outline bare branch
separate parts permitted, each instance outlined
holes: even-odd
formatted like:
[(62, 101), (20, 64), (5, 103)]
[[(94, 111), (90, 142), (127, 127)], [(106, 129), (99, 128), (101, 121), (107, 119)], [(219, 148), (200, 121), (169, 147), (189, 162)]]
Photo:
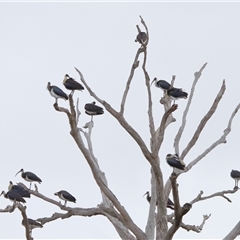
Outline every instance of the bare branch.
[(202, 224), (198, 227), (202, 232), (203, 227), (208, 219), (210, 218), (211, 214), (207, 215), (203, 215), (203, 221)]
[(236, 239), (236, 237), (240, 235), (240, 220), (233, 229), (229, 232), (225, 238), (222, 239), (224, 240), (232, 240)]
[(26, 213), (26, 206), (23, 206), (20, 204), (17, 205), (18, 208), (21, 212), (23, 219), (25, 229), (26, 239), (29, 240), (33, 240), (33, 238), (31, 236), (31, 232), (30, 230), (28, 221)]
[(218, 196), (225, 198), (227, 201), (232, 202), (229, 198), (224, 195), (229, 194), (233, 194), (238, 191), (238, 188), (234, 188), (233, 190), (226, 190), (219, 192), (217, 192), (208, 196), (202, 197), (203, 193), (203, 191), (200, 191), (200, 192), (197, 197), (190, 202), (192, 204), (197, 203), (195, 202), (201, 201), (215, 197), (219, 197)]
[(50, 217), (38, 218), (37, 221), (44, 225), (44, 224), (55, 220), (60, 218), (63, 219), (70, 218), (68, 217), (74, 216), (78, 216), (89, 217), (99, 215), (104, 215), (102, 211), (97, 207), (98, 208), (69, 208), (69, 210), (65, 213), (55, 213)]
[(0, 213), (12, 213), (15, 209), (17, 207), (17, 203), (15, 201), (13, 205), (9, 205), (4, 209), (0, 209)]
[(70, 113), (68, 109), (61, 107), (59, 107), (57, 103), (54, 103), (53, 106), (54, 107), (56, 111), (65, 112), (69, 117), (70, 115)]
[(198, 81), (201, 76), (202, 72), (206, 66), (207, 64), (206, 62), (200, 69), (198, 72), (195, 72), (194, 77), (195, 77), (192, 86), (191, 91), (189, 95), (188, 101), (185, 109), (183, 113), (182, 119), (182, 123), (174, 140), (175, 153), (179, 154), (179, 143), (183, 132), (186, 124), (186, 120), (189, 109), (191, 104), (195, 89), (195, 87)]
[[(180, 227), (186, 230), (187, 231), (193, 231), (199, 233), (202, 231), (204, 224), (205, 226), (206, 220), (208, 220), (211, 215), (211, 214), (207, 215), (203, 215), (203, 220), (201, 224), (199, 226), (191, 225), (183, 224), (185, 223), (181, 222)], [(174, 223), (174, 219), (171, 217), (169, 217), (168, 219), (168, 223), (169, 222), (173, 224)]]
[(231, 126), (233, 119), (238, 111), (240, 107), (240, 103), (239, 103), (234, 110), (229, 120), (227, 128), (224, 131), (223, 135), (208, 148), (200, 155), (195, 159), (191, 162), (189, 163), (185, 169), (185, 172), (189, 171), (194, 165), (195, 165), (204, 157), (216, 147), (220, 144), (222, 143), (226, 143), (226, 138), (228, 134), (229, 134), (231, 130)]
[(76, 118), (76, 123), (78, 126), (79, 120), (79, 116), (80, 118), (81, 113), (79, 109), (79, 98), (77, 98), (76, 109), (76, 115), (77, 113)]
[(192, 138), (185, 149), (183, 151), (180, 158), (183, 159), (185, 159), (184, 158), (193, 146), (194, 146), (198, 139), (204, 127), (208, 121), (212, 116), (216, 110), (221, 99), (224, 93), (226, 88), (225, 84), (225, 80), (224, 79), (221, 88), (212, 105), (208, 112), (203, 118), (199, 124), (196, 131), (195, 132)]
[(181, 208), (179, 200), (178, 186), (176, 180), (178, 176), (178, 175), (173, 172), (170, 177), (170, 179), (172, 186), (172, 190), (174, 202), (174, 220), (172, 225), (168, 231), (166, 235), (165, 240), (170, 240), (174, 237), (173, 236), (179, 228), (181, 225), (183, 216), (189, 212), (192, 207), (192, 204), (190, 203), (185, 203)]
[(146, 31), (147, 36), (147, 40), (145, 44), (145, 46), (147, 46), (149, 39), (149, 33), (148, 28), (145, 22), (141, 16), (140, 15), (141, 22), (143, 25)]
[[(69, 96), (69, 101), (71, 112), (70, 116), (68, 115), (70, 127), (71, 129), (70, 133), (74, 139), (78, 147), (84, 156), (88, 163), (92, 171), (93, 175), (94, 178), (99, 187), (106, 197), (110, 199), (116, 208), (127, 222), (129, 226), (129, 229), (135, 234), (138, 239), (146, 239), (146, 234), (135, 224), (131, 218), (128, 213), (105, 183), (104, 177), (103, 179), (104, 174), (97, 169), (96, 166), (95, 162), (93, 161), (88, 149), (86, 148), (84, 144), (78, 128), (76, 124), (76, 114), (72, 96)], [(115, 115), (119, 115), (111, 106), (97, 97), (91, 90), (86, 83), (80, 71), (76, 69), (78, 72), (80, 76), (81, 81), (82, 81), (89, 92), (95, 99), (103, 104), (109, 112), (114, 114)]]
[(152, 97), (150, 87), (150, 78), (146, 69), (147, 53), (147, 48), (145, 48), (144, 51), (144, 59), (142, 67), (145, 77), (145, 83), (147, 87), (148, 103), (148, 111), (149, 125), (151, 137), (151, 146), (153, 146), (153, 141), (155, 133), (155, 129), (153, 117), (152, 108)]
[(172, 112), (174, 112), (178, 107), (178, 105), (177, 104), (173, 104), (164, 114), (161, 121), (160, 126), (156, 132), (156, 138), (155, 136), (156, 145), (156, 149), (154, 149), (153, 153), (156, 154), (158, 154), (160, 148), (164, 138), (164, 134), (166, 127), (166, 123), (168, 118)]
[(127, 96), (128, 92), (129, 91), (131, 82), (133, 78), (135, 69), (139, 66), (139, 63), (138, 58), (140, 54), (141, 53), (143, 52), (143, 48), (140, 47), (137, 52), (135, 57), (134, 62), (131, 69), (130, 74), (130, 75), (126, 84), (125, 90), (123, 94), (122, 101), (121, 100), (120, 114), (123, 115), (124, 113), (124, 109)]

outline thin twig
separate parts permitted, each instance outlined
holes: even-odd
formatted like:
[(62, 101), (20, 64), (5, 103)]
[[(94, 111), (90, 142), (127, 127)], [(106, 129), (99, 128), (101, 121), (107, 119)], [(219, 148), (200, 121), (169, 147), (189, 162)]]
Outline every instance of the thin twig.
[(197, 195), (197, 197), (193, 199), (190, 203), (193, 204), (197, 202), (201, 201), (215, 197), (219, 197), (219, 196), (224, 198), (225, 199), (229, 202), (232, 202), (229, 198), (224, 195), (229, 194), (233, 194), (237, 192), (238, 190), (238, 188), (234, 188), (233, 190), (226, 190), (219, 192), (217, 192), (208, 196), (202, 197), (203, 193), (203, 191), (199, 191), (201, 192)]

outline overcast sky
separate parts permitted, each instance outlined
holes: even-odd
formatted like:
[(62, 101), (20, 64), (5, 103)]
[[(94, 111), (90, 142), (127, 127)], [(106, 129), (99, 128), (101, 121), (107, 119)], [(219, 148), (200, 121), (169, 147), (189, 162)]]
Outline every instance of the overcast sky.
[[(206, 149), (211, 143), (219, 138), (226, 127), (231, 113), (239, 102), (240, 79), (239, 75), (240, 43), (239, 25), (240, 19), (240, 3), (0, 3), (0, 43), (1, 75), (0, 102), (1, 110), (0, 139), (1, 173), (0, 190), (7, 190), (9, 180), (15, 182), (23, 181), (20, 174), (15, 177), (16, 172), (23, 168), (36, 174), (43, 180), (38, 190), (45, 195), (57, 200), (53, 193), (64, 188), (77, 198), (77, 204), (69, 203), (69, 206), (93, 207), (101, 202), (101, 194), (93, 179), (90, 169), (69, 133), (69, 125), (65, 114), (57, 112), (53, 109), (54, 100), (46, 89), (48, 81), (69, 93), (62, 85), (63, 76), (67, 73), (78, 81), (79, 77), (74, 67), (81, 70), (87, 82), (98, 96), (107, 101), (118, 110), (125, 85), (139, 44), (134, 42), (137, 33), (136, 24), (141, 27), (139, 15), (143, 17), (149, 29), (149, 37), (147, 70), (151, 78), (170, 80), (172, 75), (176, 75), (175, 86), (190, 92), (194, 74), (205, 62), (209, 62), (197, 86), (187, 121), (187, 126), (180, 145), (180, 152), (185, 147), (203, 116), (208, 110), (221, 86), (223, 79), (226, 80), (227, 89), (217, 111), (207, 125), (197, 144), (184, 160), (187, 164)], [(109, 114), (106, 113), (93, 119), (95, 124), (92, 135), (93, 147), (101, 168), (105, 172), (110, 188), (128, 211), (134, 221), (144, 230), (146, 225), (149, 205), (142, 196), (150, 187), (150, 165), (143, 157), (137, 145)], [(234, 188), (234, 180), (229, 177), (232, 169), (240, 169), (240, 160), (238, 154), (240, 138), (240, 113), (233, 120), (232, 129), (225, 145), (220, 145), (188, 173), (178, 178), (181, 204), (191, 201), (202, 189), (206, 195)], [(183, 220), (186, 224), (200, 225), (203, 214), (212, 214), (200, 234), (179, 230), (175, 238), (194, 239), (223, 238), (239, 220), (240, 212), (239, 204), (240, 196), (238, 192), (230, 197), (232, 204), (220, 197), (195, 204)], [(119, 238), (114, 228), (104, 217), (74, 217), (64, 220), (59, 220), (46, 224), (43, 229), (36, 229), (33, 233), (34, 238), (89, 238), (102, 239)], [(126, 118), (139, 133), (149, 147), (149, 134), (148, 130), (146, 92), (142, 70), (138, 68), (132, 84), (126, 107)], [(165, 163), (165, 154), (173, 152), (173, 140), (181, 123), (181, 117), (186, 105), (187, 100), (180, 100), (178, 110), (173, 114), (177, 119), (166, 131), (165, 141), (160, 152), (162, 170), (166, 181), (173, 170)], [(21, 213), (16, 209), (13, 213), (0, 214), (1, 238), (24, 238), (24, 229), (21, 225)], [(56, 207), (33, 196), (27, 203), (27, 213), (29, 218), (49, 217), (55, 212), (62, 212)], [(158, 103), (163, 93), (152, 85), (154, 120), (159, 122), (163, 113), (163, 106)], [(91, 119), (83, 111), (84, 104), (93, 100), (86, 90), (74, 94), (75, 99), (79, 96), (81, 113), (80, 127)], [(0, 209), (4, 208), (11, 202), (1, 196)], [(59, 99), (60, 105), (67, 107), (69, 103)]]

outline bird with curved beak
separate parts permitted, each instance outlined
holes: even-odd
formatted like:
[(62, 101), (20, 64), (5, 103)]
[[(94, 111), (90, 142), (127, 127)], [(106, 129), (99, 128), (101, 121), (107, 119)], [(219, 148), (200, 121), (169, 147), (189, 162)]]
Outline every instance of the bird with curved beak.
[(102, 107), (97, 106), (95, 101), (91, 102), (93, 103), (89, 103), (85, 104), (85, 113), (91, 116), (91, 122), (93, 118), (93, 116), (98, 115), (100, 115), (104, 113), (104, 111)]
[[(174, 210), (174, 204), (168, 197), (167, 206), (166, 207), (171, 209)], [(146, 194), (147, 195), (146, 198), (149, 203), (150, 203), (151, 199), (151, 197), (149, 193), (149, 191), (147, 191), (143, 196), (143, 198)], [(158, 201), (156, 199), (156, 207), (158, 205)]]
[(25, 199), (16, 192), (14, 191), (8, 191), (6, 194), (5, 191), (2, 191), (0, 195), (0, 196), (2, 195), (6, 198), (14, 202), (19, 202), (26, 203)]
[(10, 181), (9, 184), (8, 189), (9, 191), (13, 191), (17, 193), (22, 197), (25, 198), (23, 197), (27, 198), (30, 198), (31, 196), (28, 190), (24, 189), (22, 186), (18, 185), (13, 185), (12, 181)]
[(171, 167), (176, 168), (181, 170), (185, 170), (185, 164), (182, 159), (179, 158), (178, 154), (167, 154), (166, 159), (167, 162)]
[(159, 80), (155, 77), (151, 83), (151, 86), (153, 82), (154, 84), (157, 88), (158, 88), (162, 89), (164, 92), (168, 90), (169, 90), (170, 86), (171, 88), (171, 83), (170, 85), (167, 81), (163, 80)]
[(67, 201), (76, 203), (76, 200), (74, 196), (73, 196), (68, 192), (64, 190), (62, 190), (53, 194), (59, 197), (59, 198), (65, 201), (64, 206), (66, 206)]
[(63, 85), (64, 85), (66, 89), (71, 90), (72, 90), (71, 94), (75, 93), (74, 92), (74, 90), (84, 90), (84, 87), (82, 85), (72, 78), (67, 74), (65, 74), (63, 81)]
[(52, 83), (48, 82), (47, 86), (47, 90), (48, 90), (51, 96), (55, 98), (55, 104), (57, 104), (58, 97), (59, 98), (61, 98), (65, 100), (68, 100), (68, 96), (67, 95), (63, 90), (56, 86), (50, 84)]
[(22, 169), (18, 172), (17, 172), (15, 176), (19, 173), (21, 172), (21, 177), (26, 181), (30, 182), (30, 188), (28, 189), (31, 189), (31, 183), (34, 182), (38, 182), (40, 184), (42, 181), (38, 176), (31, 172), (24, 172), (24, 170)]
[(239, 188), (238, 187), (238, 182), (240, 179), (240, 172), (237, 170), (232, 170), (230, 174), (230, 175), (235, 181), (235, 187)]

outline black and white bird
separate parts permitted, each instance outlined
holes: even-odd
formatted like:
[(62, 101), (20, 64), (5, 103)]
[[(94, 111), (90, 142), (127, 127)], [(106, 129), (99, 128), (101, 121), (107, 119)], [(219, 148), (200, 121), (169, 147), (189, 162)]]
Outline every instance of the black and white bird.
[(68, 97), (66, 93), (58, 87), (53, 85), (52, 86), (50, 82), (48, 82), (47, 87), (48, 90), (51, 96), (55, 98), (55, 102), (57, 105), (57, 99), (60, 98), (65, 99), (63, 100), (68, 100)]
[[(167, 206), (166, 207), (171, 209), (174, 210), (174, 204), (168, 197)], [(149, 193), (149, 191), (148, 191), (143, 195), (144, 197), (146, 194), (146, 198), (149, 203), (150, 203), (151, 199), (151, 197)], [(156, 201), (156, 207), (158, 205), (158, 201)]]
[(21, 172), (21, 177), (26, 181), (30, 182), (30, 188), (28, 189), (31, 189), (31, 183), (34, 182), (38, 182), (40, 184), (42, 181), (38, 176), (31, 172), (24, 172), (24, 170), (22, 169), (18, 172), (17, 172), (15, 176), (19, 173)]
[(0, 196), (2, 195), (6, 198), (14, 202), (19, 202), (26, 203), (25, 199), (21, 196), (15, 191), (8, 191), (6, 194), (5, 191), (2, 191), (0, 195)]
[(167, 81), (163, 80), (159, 80), (155, 77), (152, 82), (151, 85), (154, 81), (154, 85), (158, 88), (163, 89), (161, 90), (166, 91), (170, 89), (171, 85), (171, 83), (170, 85)]
[(72, 90), (72, 95), (74, 92), (74, 90), (84, 90), (84, 87), (82, 85), (72, 78), (67, 74), (65, 74), (63, 81), (63, 85), (64, 85), (66, 89), (71, 90)]
[[(27, 219), (29, 228), (30, 236), (32, 234), (32, 230), (36, 228), (43, 228), (43, 225), (36, 221), (32, 219), (28, 218)], [(22, 221), (22, 225), (25, 226), (26, 225), (24, 219)]]
[(20, 195), (21, 197), (26, 198), (30, 198), (31, 196), (28, 190), (24, 189), (22, 186), (18, 185), (13, 185), (12, 181), (9, 182), (8, 190), (10, 191), (14, 191)]
[(240, 179), (240, 171), (236, 170), (232, 170), (230, 174), (230, 175), (235, 181), (235, 187), (239, 188), (238, 187), (238, 182)]
[(145, 44), (147, 41), (148, 37), (146, 33), (144, 32), (139, 32), (137, 36), (136, 37), (135, 42), (139, 42), (141, 44)]
[(173, 87), (167, 90), (167, 94), (175, 103), (175, 100), (183, 99), (181, 98), (186, 99), (188, 97), (188, 93), (183, 91), (181, 88), (175, 88)]
[(98, 115), (100, 115), (104, 113), (104, 111), (102, 107), (97, 106), (95, 100), (94, 102), (85, 104), (85, 112), (87, 115), (91, 115), (91, 121), (93, 118), (93, 116)]
[(59, 198), (65, 201), (64, 206), (66, 206), (67, 201), (76, 203), (76, 200), (74, 196), (73, 196), (68, 192), (64, 190), (62, 190), (53, 194), (59, 197)]
[(185, 168), (185, 163), (179, 158), (178, 154), (167, 154), (166, 159), (167, 162), (171, 167), (176, 168), (182, 170), (186, 169)]

